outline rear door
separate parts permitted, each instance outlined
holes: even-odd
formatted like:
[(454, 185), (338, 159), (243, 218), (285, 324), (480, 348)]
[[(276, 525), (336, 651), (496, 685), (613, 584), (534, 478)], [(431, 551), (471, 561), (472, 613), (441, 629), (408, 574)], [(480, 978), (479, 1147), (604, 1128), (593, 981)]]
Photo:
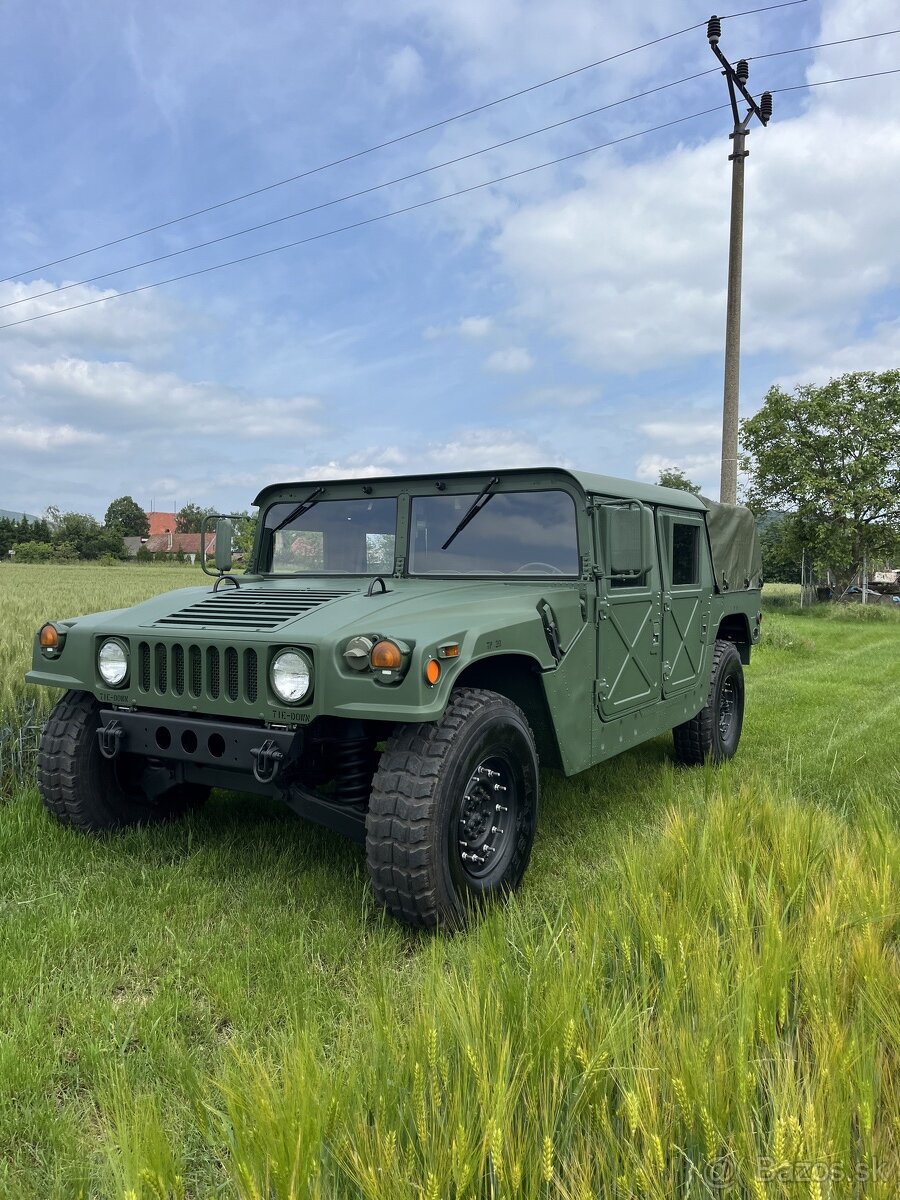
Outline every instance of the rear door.
[(662, 691), (664, 698), (695, 686), (702, 670), (709, 615), (708, 610), (712, 581), (704, 517), (699, 513), (660, 508), (657, 512), (657, 526), (662, 572)]

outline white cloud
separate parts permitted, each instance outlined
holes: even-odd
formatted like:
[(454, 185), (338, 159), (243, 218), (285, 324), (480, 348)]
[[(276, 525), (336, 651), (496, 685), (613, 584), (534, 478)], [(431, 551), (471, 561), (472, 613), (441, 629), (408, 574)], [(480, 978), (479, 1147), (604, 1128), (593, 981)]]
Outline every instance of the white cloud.
[(420, 55), (412, 46), (406, 45), (389, 56), (385, 70), (385, 82), (392, 91), (403, 94), (419, 91), (424, 79), (424, 64)]
[(16, 425), (4, 422), (0, 424), (0, 446), (8, 446), (19, 449), (45, 451), (72, 446), (96, 444), (105, 440), (101, 434), (78, 429), (69, 424), (57, 425), (38, 424), (30, 425), (22, 424)]
[(283, 438), (308, 436), (321, 431), (320, 401), (312, 397), (262, 397), (210, 382), (189, 382), (172, 372), (147, 372), (128, 362), (103, 362), (64, 357), (50, 362), (23, 362), (10, 368), (10, 377), (17, 383), (22, 404), (33, 405), (38, 401), (45, 412), (69, 412), (75, 404), (84, 422), (136, 431), (154, 429), (161, 435), (192, 433), (213, 433), (231, 438)]
[(534, 466), (547, 464), (568, 465), (569, 460), (560, 452), (560, 448), (547, 440), (516, 429), (501, 428), (461, 429), (446, 440), (433, 440), (421, 446), (405, 445), (388, 449), (368, 447), (339, 458), (306, 467), (304, 475), (311, 479), (370, 477), (380, 475), (411, 474)]
[(72, 287), (67, 291), (39, 298), (32, 298), (60, 285), (44, 278), (27, 281), (8, 281), (0, 285), (0, 326), (13, 326), (0, 330), (0, 356), (9, 356), (10, 348), (24, 344), (37, 347), (57, 347), (76, 346), (82, 351), (127, 352), (144, 358), (159, 352), (161, 345), (186, 324), (186, 316), (178, 307), (156, 293), (120, 297), (118, 290), (87, 285)]
[(528, 371), (534, 366), (534, 359), (526, 349), (519, 347), (510, 347), (495, 351), (486, 359), (484, 365), (487, 370), (498, 373), (523, 373)]
[(686, 415), (684, 419), (677, 421), (669, 421), (661, 420), (645, 422), (640, 425), (641, 432), (651, 438), (680, 446), (690, 446), (699, 443), (715, 443), (721, 440), (721, 423), (713, 421), (698, 421)]
[(665, 454), (651, 453), (640, 456), (636, 469), (636, 478), (648, 482), (657, 482), (660, 472), (664, 469), (679, 469), (695, 482), (701, 483), (705, 492), (713, 488), (713, 481), (717, 483), (719, 476), (720, 462), (718, 454), (695, 455), (687, 454), (676, 458)]
[(486, 316), (470, 316), (461, 318), (458, 322), (443, 326), (429, 325), (424, 331), (423, 335), (426, 340), (434, 340), (446, 336), (455, 335), (475, 340), (484, 339), (494, 330), (494, 318)]

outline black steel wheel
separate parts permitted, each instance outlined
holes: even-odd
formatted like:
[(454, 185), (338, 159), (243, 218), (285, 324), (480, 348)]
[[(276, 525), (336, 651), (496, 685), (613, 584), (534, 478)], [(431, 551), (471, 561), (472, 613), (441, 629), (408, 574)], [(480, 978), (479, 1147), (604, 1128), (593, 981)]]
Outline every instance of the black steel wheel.
[(200, 785), (184, 783), (166, 787), (167, 774), (138, 756), (122, 754), (109, 761), (100, 752), (97, 737), (100, 705), (90, 693), (70, 691), (61, 698), (52, 711), (42, 736), (37, 765), (38, 788), (46, 808), (62, 824), (86, 832), (96, 832), (175, 819), (204, 802), (210, 790)]
[(733, 757), (738, 747), (742, 729), (744, 706), (744, 677), (739, 653), (733, 642), (717, 639), (714, 649), (709, 693), (704, 708), (692, 719), (673, 729), (675, 756), (684, 765), (698, 765), (708, 760), (719, 764)]
[(454, 693), (441, 720), (431, 724), (401, 727), (387, 742), (374, 779), (367, 821), (367, 856), (370, 878), (377, 898), (397, 920), (419, 927), (458, 927), (464, 923), (471, 908), (508, 893), (520, 884), (528, 863), (536, 827), (539, 790), (537, 757), (533, 735), (521, 710), (503, 695), (480, 689), (460, 689)]

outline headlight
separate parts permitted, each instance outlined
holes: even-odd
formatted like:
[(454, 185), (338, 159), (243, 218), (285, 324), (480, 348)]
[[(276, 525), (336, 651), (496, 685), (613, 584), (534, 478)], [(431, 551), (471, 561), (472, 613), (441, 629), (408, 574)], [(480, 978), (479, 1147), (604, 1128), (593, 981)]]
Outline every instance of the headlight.
[(312, 665), (306, 655), (296, 650), (285, 650), (277, 654), (273, 659), (270, 670), (270, 676), (273, 689), (277, 696), (286, 703), (296, 703), (303, 699), (310, 691), (312, 679)]
[(98, 669), (101, 677), (107, 685), (114, 687), (121, 685), (125, 678), (128, 670), (128, 651), (123, 643), (114, 639), (108, 639), (101, 645), (98, 656)]

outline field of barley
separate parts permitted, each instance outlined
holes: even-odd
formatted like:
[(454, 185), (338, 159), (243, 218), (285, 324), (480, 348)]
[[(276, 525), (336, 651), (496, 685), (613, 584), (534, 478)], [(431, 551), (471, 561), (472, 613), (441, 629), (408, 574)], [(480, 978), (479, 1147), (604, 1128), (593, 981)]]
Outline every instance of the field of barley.
[(120, 606), (197, 578), (188, 568), (19, 567), (0, 565), (0, 940), (0, 1199), (206, 1200), (540, 1198), (897, 1197), (900, 1186), (900, 613), (826, 607), (801, 615), (791, 588), (767, 588), (764, 640), (747, 671), (747, 710), (741, 751), (726, 769), (679, 770), (664, 736), (571, 780), (545, 772), (538, 838), (525, 885), (511, 902), (453, 938), (417, 936), (383, 918), (370, 899), (362, 849), (302, 822), (276, 803), (219, 794), (184, 823), (89, 841), (47, 819), (33, 785), (30, 747), (48, 700), (21, 684), (34, 631), (43, 619)]

